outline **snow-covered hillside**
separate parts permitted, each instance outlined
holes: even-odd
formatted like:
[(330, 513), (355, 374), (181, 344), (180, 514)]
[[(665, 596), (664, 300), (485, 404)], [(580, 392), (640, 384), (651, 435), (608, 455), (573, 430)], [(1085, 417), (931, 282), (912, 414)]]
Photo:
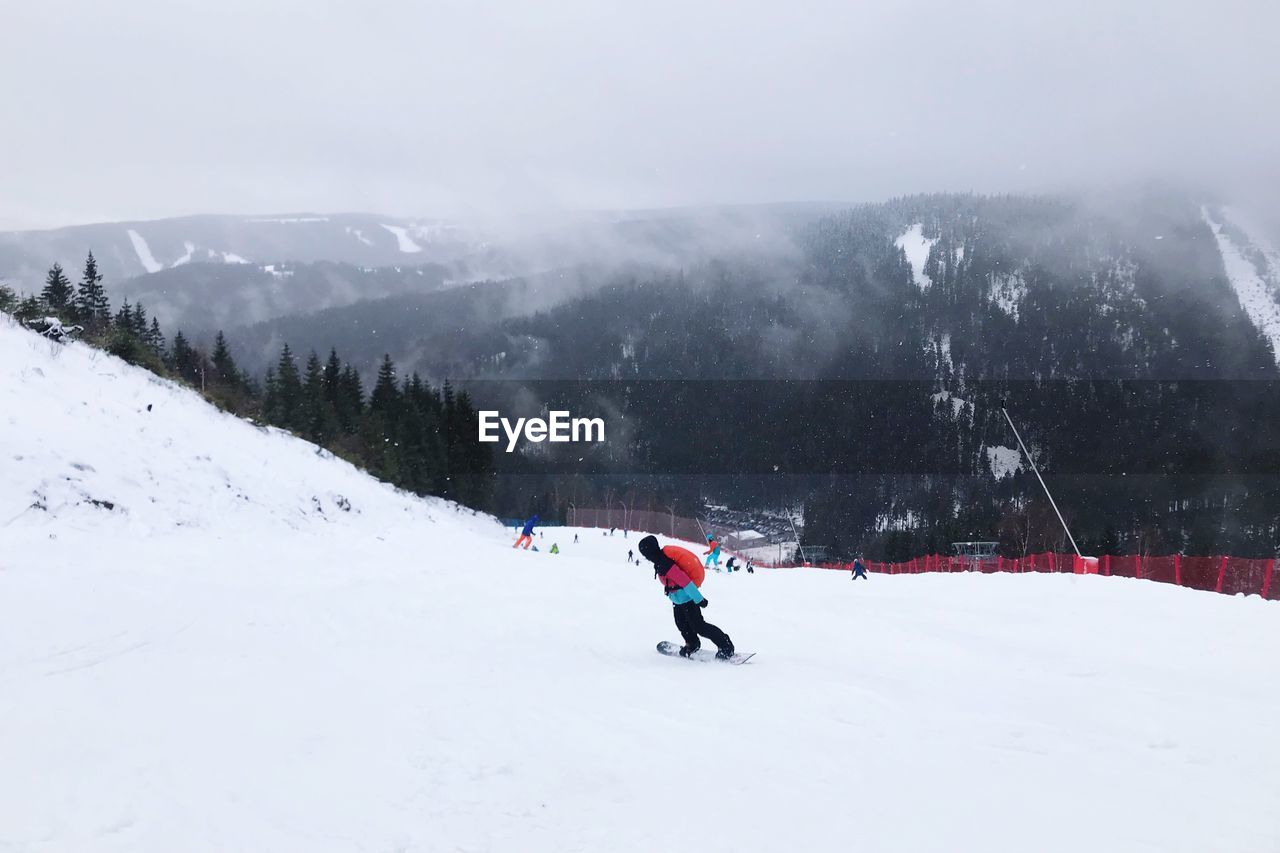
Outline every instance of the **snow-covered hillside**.
[(547, 528), (536, 553), (512, 551), (510, 530), (448, 504), (400, 495), (301, 441), (220, 415), (193, 395), (80, 345), (61, 348), (0, 321), (0, 850), (23, 851), (699, 851), (1274, 851), (1280, 835), (1280, 744), (1273, 735), (1280, 698), (1280, 607), (1125, 579), (1061, 576), (878, 576), (865, 583), (815, 569), (707, 576), (708, 617), (758, 658), (745, 667), (690, 663), (654, 654), (654, 643), (677, 636), (651, 570), (625, 562), (636, 537)]
[(1214, 234), (1221, 254), (1225, 272), (1247, 316), (1270, 342), (1278, 363), (1280, 363), (1280, 253), (1252, 229), (1246, 229), (1242, 224), (1247, 218), (1237, 211), (1212, 212), (1207, 208), (1202, 208), (1202, 216)]

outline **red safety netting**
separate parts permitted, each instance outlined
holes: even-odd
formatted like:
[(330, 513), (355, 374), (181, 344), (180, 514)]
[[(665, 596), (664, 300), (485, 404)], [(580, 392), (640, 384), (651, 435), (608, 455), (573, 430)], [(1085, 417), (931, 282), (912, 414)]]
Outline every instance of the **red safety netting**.
[[(1131, 555), (1081, 559), (1072, 554), (1059, 554), (1050, 552), (1017, 558), (999, 557), (987, 560), (940, 555), (927, 555), (896, 563), (864, 561), (868, 572), (884, 574), (915, 574), (939, 572), (1026, 573), (1096, 573), (1105, 576), (1136, 578), (1226, 594), (1258, 595), (1271, 600), (1280, 600), (1280, 578), (1276, 577), (1276, 560), (1218, 556), (1202, 557), (1176, 555), (1154, 556)], [(812, 568), (851, 571), (852, 562), (808, 564)], [(801, 564), (771, 564), (762, 562), (756, 564), (765, 568), (795, 568)]]

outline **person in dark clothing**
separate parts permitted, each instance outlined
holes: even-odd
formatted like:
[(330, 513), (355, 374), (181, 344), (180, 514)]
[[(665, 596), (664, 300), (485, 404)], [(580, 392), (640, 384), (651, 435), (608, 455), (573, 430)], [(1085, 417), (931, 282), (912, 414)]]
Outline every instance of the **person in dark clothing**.
[(634, 551), (629, 549), (627, 557), (629, 564), (634, 562)]
[(855, 558), (852, 564), (852, 580), (856, 580), (860, 577), (864, 579), (868, 579), (865, 567), (864, 566), (859, 559)]
[(716, 658), (727, 659), (734, 655), (734, 644), (725, 632), (704, 620), (702, 611), (709, 603), (698, 588), (697, 581), (704, 577), (703, 564), (692, 552), (675, 545), (660, 546), (656, 537), (648, 535), (639, 542), (640, 553), (654, 565), (656, 577), (662, 581), (664, 592), (672, 603), (674, 620), (684, 642), (679, 655), (688, 657), (701, 648), (700, 637), (709, 638), (717, 647)]

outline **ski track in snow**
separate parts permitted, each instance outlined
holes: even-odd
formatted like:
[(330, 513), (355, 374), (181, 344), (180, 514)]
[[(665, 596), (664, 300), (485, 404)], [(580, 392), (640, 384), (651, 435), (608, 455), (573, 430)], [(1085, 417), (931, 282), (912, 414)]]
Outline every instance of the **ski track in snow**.
[(194, 252), (196, 248), (195, 244), (189, 241), (184, 241), (185, 254), (176, 260), (171, 266), (176, 267), (182, 265), (191, 261)]
[(374, 245), (373, 241), (366, 237), (360, 229), (349, 226), (345, 226), (346, 233), (353, 236), (362, 243), (370, 246)]
[(915, 282), (920, 289), (924, 290), (931, 286), (932, 282), (924, 270), (930, 252), (937, 239), (928, 239), (924, 237), (922, 224), (918, 223), (913, 225), (895, 241), (896, 245), (903, 249), (911, 266)]
[(422, 247), (417, 244), (408, 234), (408, 228), (386, 224), (382, 224), (382, 227), (394, 235), (397, 239), (399, 250), (404, 253), (416, 253), (422, 251)]
[[(513, 851), (970, 851), (979, 852), (1271, 851), (1280, 832), (1280, 742), (1273, 736), (1280, 695), (1280, 605), (1133, 580), (1063, 575), (878, 575), (854, 585), (846, 573), (802, 569), (707, 575), (708, 617), (757, 658), (744, 667), (694, 664), (657, 654), (655, 643), (679, 638), (651, 569), (626, 563), (640, 536), (544, 527), (535, 552), (513, 551), (514, 532), (481, 515), (392, 490), (302, 440), (222, 414), (188, 391), (78, 343), (58, 346), (0, 318), (0, 733), (0, 849), (39, 851), (472, 850)], [(672, 796), (693, 797), (686, 814), (671, 811)], [(679, 792), (694, 767), (697, 793)]]
[(128, 229), (127, 232), (136, 254), (140, 262), (147, 273), (154, 273), (163, 269), (164, 265), (158, 262), (153, 256), (145, 239), (135, 229)]
[[(1280, 364), (1280, 304), (1275, 300), (1280, 293), (1280, 254), (1250, 234), (1251, 245), (1243, 248), (1237, 245), (1219, 222), (1215, 221), (1207, 209), (1202, 207), (1202, 217), (1215, 236), (1229, 281), (1233, 287), (1247, 316), (1271, 343), (1276, 360)], [(1244, 254), (1245, 249), (1253, 249), (1261, 254), (1267, 267), (1267, 279), (1260, 274), (1253, 261)]]

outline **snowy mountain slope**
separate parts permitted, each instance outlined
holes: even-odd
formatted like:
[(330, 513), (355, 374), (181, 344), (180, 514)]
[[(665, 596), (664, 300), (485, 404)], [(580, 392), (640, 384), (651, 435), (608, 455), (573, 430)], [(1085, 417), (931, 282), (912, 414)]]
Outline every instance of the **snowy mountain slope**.
[(188, 390), (79, 343), (63, 347), (17, 328), (0, 314), (0, 358), (4, 417), (0, 424), (0, 522), (19, 529), (32, 527), (55, 532), (71, 527), (88, 530), (101, 526), (148, 533), (187, 529), (237, 530), (244, 524), (302, 530), (377, 515), (426, 522), (438, 514), (456, 514), (455, 506), (402, 496), (310, 444), (273, 429), (259, 429), (231, 415), (220, 413)]
[(526, 275), (576, 264), (658, 264), (680, 267), (708, 255), (771, 252), (788, 247), (787, 229), (829, 210), (831, 205), (762, 205), (757, 206), (614, 212), (555, 212), (453, 221), (355, 213), (266, 216), (201, 215), (139, 222), (99, 223), (41, 231), (0, 232), (0, 280), (28, 291), (38, 289), (50, 265), (58, 261), (71, 272), (79, 270), (89, 249), (94, 251), (109, 290), (123, 279), (170, 270), (185, 263), (222, 264), (309, 263), (326, 262), (372, 267), (433, 263), (450, 265), (458, 282)]
[(1224, 268), (1247, 316), (1270, 342), (1279, 364), (1280, 362), (1280, 252), (1240, 224), (1241, 215), (1231, 211), (1212, 212), (1207, 208), (1202, 208), (1202, 216), (1214, 234), (1221, 254)]
[(624, 562), (637, 537), (547, 528), (536, 553), (512, 551), (510, 531), (444, 503), (401, 496), (294, 438), (234, 421), (184, 391), (80, 346), (58, 348), (0, 321), (0, 848), (27, 851), (309, 850), (676, 851), (812, 850), (1271, 851), (1280, 835), (1280, 746), (1271, 735), (1280, 695), (1277, 606), (1136, 581), (1062, 576), (879, 576), (853, 585), (844, 573), (799, 570), (707, 576), (708, 616), (759, 657), (747, 667), (693, 664), (656, 655), (653, 644), (676, 635), (652, 571)]
[[(141, 222), (91, 224), (52, 230), (0, 233), (0, 276), (26, 289), (36, 288), (50, 265), (57, 260), (70, 270), (78, 270), (86, 252), (93, 249), (109, 285), (125, 278), (158, 272), (188, 263), (216, 264), (326, 261), (364, 266), (388, 266), (412, 260), (417, 263), (456, 258), (476, 251), (467, 234), (441, 223), (411, 221), (365, 214), (336, 214), (332, 216), (301, 215), (272, 217), (196, 216)], [(412, 259), (393, 230), (416, 236), (427, 256)]]

